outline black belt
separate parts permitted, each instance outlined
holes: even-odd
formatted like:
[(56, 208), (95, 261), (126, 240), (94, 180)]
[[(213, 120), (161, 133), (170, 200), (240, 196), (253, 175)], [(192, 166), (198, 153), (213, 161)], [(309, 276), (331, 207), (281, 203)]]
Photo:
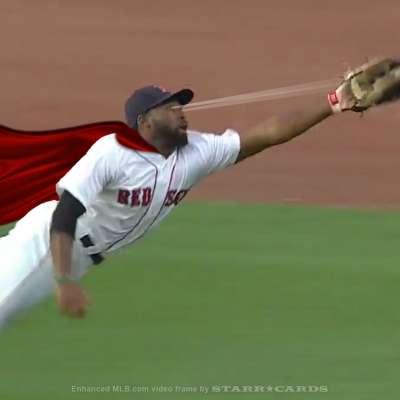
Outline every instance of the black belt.
[[(80, 240), (84, 248), (85, 247), (86, 248), (94, 246), (94, 244), (91, 239), (89, 235), (86, 235), (82, 237), (81, 236)], [(104, 261), (104, 258), (101, 253), (98, 253), (94, 254), (89, 254), (89, 257), (92, 259), (93, 263), (93, 264), (97, 265)]]

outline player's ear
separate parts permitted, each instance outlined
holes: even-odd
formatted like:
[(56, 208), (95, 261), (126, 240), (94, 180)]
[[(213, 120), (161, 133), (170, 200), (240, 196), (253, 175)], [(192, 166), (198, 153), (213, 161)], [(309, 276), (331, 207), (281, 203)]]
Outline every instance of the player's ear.
[(146, 121), (146, 117), (145, 114), (139, 114), (137, 118), (137, 125), (139, 129)]

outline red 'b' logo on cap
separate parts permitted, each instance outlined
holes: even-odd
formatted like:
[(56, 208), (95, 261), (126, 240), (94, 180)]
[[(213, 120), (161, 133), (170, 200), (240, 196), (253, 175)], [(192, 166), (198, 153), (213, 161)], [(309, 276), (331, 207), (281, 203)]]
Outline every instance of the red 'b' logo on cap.
[(163, 92), (166, 93), (169, 91), (163, 87), (162, 87), (158, 85), (154, 85), (155, 88), (157, 88)]

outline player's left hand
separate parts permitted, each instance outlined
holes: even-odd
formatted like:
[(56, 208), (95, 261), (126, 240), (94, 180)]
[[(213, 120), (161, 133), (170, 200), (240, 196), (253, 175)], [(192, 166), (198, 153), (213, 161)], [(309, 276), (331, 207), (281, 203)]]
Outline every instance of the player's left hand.
[(57, 294), (57, 300), (60, 312), (65, 315), (74, 318), (84, 318), (89, 302), (88, 296), (78, 283), (73, 281), (57, 285), (56, 296)]
[(328, 100), (334, 113), (350, 110), (357, 112), (361, 112), (366, 110), (373, 106), (386, 103), (400, 99), (400, 60), (388, 58), (386, 59), (376, 59), (365, 64), (347, 73), (338, 88), (328, 94)]

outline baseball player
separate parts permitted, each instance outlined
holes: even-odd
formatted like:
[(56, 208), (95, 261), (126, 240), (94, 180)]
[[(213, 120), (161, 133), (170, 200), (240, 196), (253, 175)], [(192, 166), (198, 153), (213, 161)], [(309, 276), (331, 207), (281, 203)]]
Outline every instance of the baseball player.
[(360, 111), (392, 99), (399, 93), (400, 80), (399, 63), (387, 60), (365, 65), (350, 73), (336, 90), (314, 104), (304, 105), (297, 111), (273, 117), (241, 134), (230, 128), (220, 135), (189, 130), (183, 107), (192, 100), (193, 91), (185, 89), (172, 93), (157, 86), (147, 86), (135, 91), (125, 104), (127, 124), (139, 134), (140, 147), (134, 146), (112, 134), (105, 135), (95, 142), (81, 159), (57, 182), (56, 190), (60, 199), (42, 203), (27, 213), (5, 237), (0, 238), (0, 326), (14, 314), (35, 304), (50, 294), (55, 286), (58, 305), (61, 313), (73, 317), (84, 317), (89, 299), (79, 283), (80, 277), (109, 257), (112, 253), (137, 242), (160, 223), (183, 199), (191, 188), (203, 178), (212, 173), (230, 166), (267, 148), (289, 141), (334, 114), (347, 110)]

